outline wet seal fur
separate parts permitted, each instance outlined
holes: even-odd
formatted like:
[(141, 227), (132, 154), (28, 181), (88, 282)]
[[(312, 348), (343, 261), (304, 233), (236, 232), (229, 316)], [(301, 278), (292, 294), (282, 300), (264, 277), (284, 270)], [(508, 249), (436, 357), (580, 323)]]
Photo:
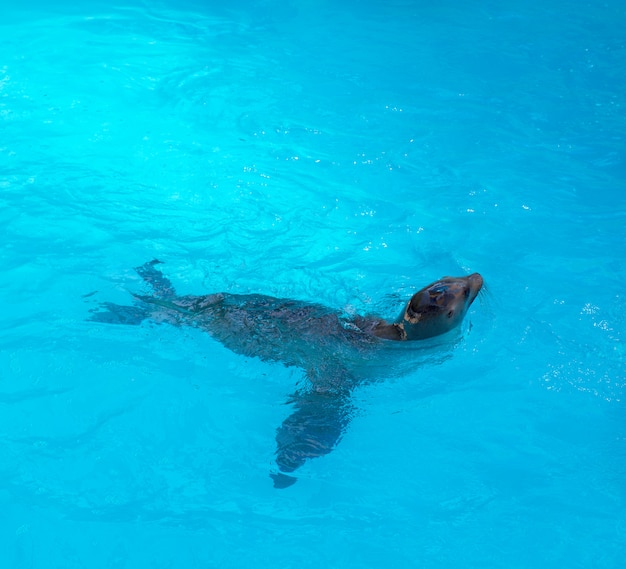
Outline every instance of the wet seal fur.
[(225, 293), (177, 296), (172, 284), (156, 267), (162, 262), (154, 260), (135, 269), (152, 290), (152, 296), (133, 294), (136, 301), (134, 307), (103, 303), (100, 310), (94, 312), (89, 320), (117, 324), (139, 324), (145, 319), (199, 327), (227, 347), (237, 353), (304, 369), (308, 378), (307, 387), (299, 390), (289, 399), (295, 410), (277, 430), (276, 471), (271, 473), (275, 487), (284, 488), (297, 481), (292, 473), (309, 459), (327, 454), (340, 442), (354, 412), (349, 398), (354, 387), (371, 378), (367, 368), (378, 359), (380, 349), (387, 344), (423, 340), (446, 333), (458, 326), (483, 286), (483, 278), (477, 273), (461, 277), (445, 277), (423, 288), (412, 296), (396, 319), (391, 321), (375, 316), (358, 316), (347, 318), (340, 313), (322, 305), (256, 294), (244, 295)]

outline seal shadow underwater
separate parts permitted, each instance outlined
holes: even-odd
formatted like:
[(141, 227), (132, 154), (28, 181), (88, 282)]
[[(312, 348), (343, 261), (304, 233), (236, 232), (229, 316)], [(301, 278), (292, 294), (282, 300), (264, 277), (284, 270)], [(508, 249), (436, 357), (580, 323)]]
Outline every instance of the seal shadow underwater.
[(104, 302), (89, 320), (114, 324), (139, 324), (146, 319), (178, 325), (188, 325), (200, 328), (234, 352), (303, 369), (308, 379), (306, 386), (295, 392), (289, 401), (295, 409), (276, 431), (276, 471), (270, 474), (276, 488), (286, 488), (297, 481), (292, 473), (310, 459), (328, 454), (340, 441), (349, 424), (353, 411), (350, 396), (356, 386), (371, 378), (371, 368), (380, 358), (381, 351), (391, 343), (422, 340), (443, 334), (457, 327), (462, 321), (468, 309), (482, 288), (483, 278), (477, 273), (461, 277), (444, 277), (415, 293), (393, 322), (374, 316), (345, 317), (339, 312), (318, 304), (254, 294), (245, 295), (225, 293), (178, 296), (172, 284), (157, 267), (162, 262), (155, 259), (135, 269), (152, 290), (152, 295), (134, 295), (135, 301), (133, 307)]

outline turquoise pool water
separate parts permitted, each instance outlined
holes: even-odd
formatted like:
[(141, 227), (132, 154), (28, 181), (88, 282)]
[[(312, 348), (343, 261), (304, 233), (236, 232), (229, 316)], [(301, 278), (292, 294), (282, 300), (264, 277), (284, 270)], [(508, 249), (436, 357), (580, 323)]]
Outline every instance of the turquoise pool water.
[[(626, 9), (621, 2), (484, 2), (350, 1), (130, 2), (45, 3), (0, 7), (0, 304), (0, 548), (3, 568), (233, 567), (618, 568), (626, 557), (626, 285)], [(305, 373), (232, 353), (199, 330), (165, 325), (113, 326), (86, 320), (102, 301), (128, 304), (143, 284), (133, 268), (157, 257), (163, 268), (180, 293), (253, 292), (320, 303), (349, 312), (395, 312), (404, 298), (441, 275), (481, 272), (488, 290), (474, 303), (457, 340), (412, 368), (356, 389), (352, 423), (335, 451), (300, 468), (298, 484), (279, 491), (269, 480), (277, 427), (290, 411), (287, 399)]]

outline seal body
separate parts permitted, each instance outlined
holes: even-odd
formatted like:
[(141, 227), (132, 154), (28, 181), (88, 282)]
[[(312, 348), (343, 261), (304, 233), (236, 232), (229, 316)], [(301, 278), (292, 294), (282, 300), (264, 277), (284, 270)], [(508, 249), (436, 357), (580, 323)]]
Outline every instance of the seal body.
[(483, 278), (477, 273), (462, 277), (445, 277), (425, 287), (413, 295), (394, 321), (368, 315), (346, 318), (339, 312), (318, 304), (257, 294), (244, 295), (225, 293), (178, 296), (169, 280), (156, 268), (160, 261), (154, 260), (136, 269), (138, 273), (152, 288), (153, 295), (134, 295), (135, 306), (123, 306), (107, 303), (91, 316), (91, 320), (119, 324), (137, 324), (147, 318), (176, 325), (188, 325), (200, 328), (234, 352), (304, 369), (308, 380), (306, 387), (297, 391), (289, 400), (295, 410), (277, 430), (276, 471), (271, 474), (276, 487), (287, 487), (297, 480), (290, 474), (308, 460), (329, 453), (340, 440), (348, 425), (353, 411), (350, 395), (354, 387), (368, 379), (368, 364), (375, 362), (387, 342), (408, 342), (430, 338), (447, 332), (458, 326), (483, 285)]

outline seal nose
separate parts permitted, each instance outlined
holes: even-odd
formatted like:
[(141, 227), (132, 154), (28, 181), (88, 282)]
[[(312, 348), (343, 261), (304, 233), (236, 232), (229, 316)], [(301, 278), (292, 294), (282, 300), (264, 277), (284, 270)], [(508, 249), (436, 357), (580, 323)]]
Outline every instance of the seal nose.
[(471, 301), (473, 301), (480, 291), (483, 285), (483, 277), (478, 273), (473, 273), (467, 277), (467, 281), (469, 285), (471, 292)]
[(483, 285), (483, 277), (478, 273), (474, 273), (468, 276), (468, 280), (470, 283), (472, 288), (476, 290), (477, 293), (482, 287)]

